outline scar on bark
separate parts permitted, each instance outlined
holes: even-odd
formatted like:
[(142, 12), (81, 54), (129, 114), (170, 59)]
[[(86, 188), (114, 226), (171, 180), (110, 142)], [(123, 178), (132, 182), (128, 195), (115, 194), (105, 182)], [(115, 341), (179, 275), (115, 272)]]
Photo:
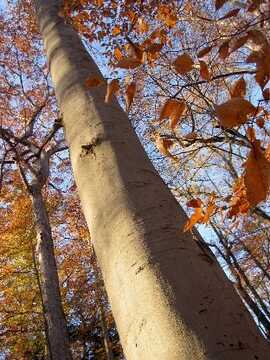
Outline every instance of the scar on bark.
[(100, 137), (94, 137), (89, 143), (81, 145), (81, 149), (82, 149), (80, 156), (82, 158), (88, 155), (89, 154), (96, 158), (95, 149), (96, 146), (100, 144), (101, 144), (102, 140)]

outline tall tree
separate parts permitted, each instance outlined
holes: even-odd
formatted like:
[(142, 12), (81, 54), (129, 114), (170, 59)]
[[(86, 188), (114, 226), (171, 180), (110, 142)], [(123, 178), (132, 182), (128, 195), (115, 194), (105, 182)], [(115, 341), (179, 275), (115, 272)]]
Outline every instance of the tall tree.
[(159, 177), (148, 159), (130, 125), (126, 115), (115, 100), (110, 104), (104, 104), (104, 90), (102, 86), (88, 90), (84, 83), (89, 76), (102, 78), (99, 70), (84, 48), (78, 34), (59, 15), (61, 2), (56, 0), (36, 0), (38, 22), (44, 41), (57, 98), (62, 113), (66, 136), (70, 149), (72, 166), (86, 220), (90, 228), (95, 249), (107, 289), (125, 353), (128, 359), (237, 359), (266, 359), (267, 347), (240, 300), (209, 252), (202, 247), (200, 237), (182, 233), (180, 229), (186, 219), (177, 202)]

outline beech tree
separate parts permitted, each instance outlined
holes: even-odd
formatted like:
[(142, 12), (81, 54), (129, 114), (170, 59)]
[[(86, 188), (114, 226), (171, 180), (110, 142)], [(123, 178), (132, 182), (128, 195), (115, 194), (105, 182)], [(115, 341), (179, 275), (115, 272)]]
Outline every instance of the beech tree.
[(237, 295), (197, 233), (193, 236), (182, 232), (182, 226), (188, 220), (171, 193), (159, 177), (143, 150), (125, 114), (114, 98), (110, 104), (104, 103), (105, 90), (103, 86), (89, 88), (85, 83), (89, 77), (102, 79), (100, 72), (84, 47), (78, 35), (61, 15), (61, 2), (53, 0), (47, 1), (35, 1), (40, 30), (43, 37), (51, 73), (71, 155), (72, 166), (86, 220), (91, 231), (92, 238), (124, 349), (127, 358), (160, 359), (227, 359), (266, 358), (267, 346)]

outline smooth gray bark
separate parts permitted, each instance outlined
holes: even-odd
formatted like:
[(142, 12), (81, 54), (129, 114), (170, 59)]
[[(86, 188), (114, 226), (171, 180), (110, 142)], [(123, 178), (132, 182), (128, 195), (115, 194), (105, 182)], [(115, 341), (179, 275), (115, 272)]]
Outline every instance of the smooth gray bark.
[(97, 67), (83, 46), (76, 32), (58, 16), (58, 0), (36, 0), (38, 20), (43, 38), (58, 102), (62, 113), (66, 136), (70, 149), (73, 171), (78, 188), (84, 214), (90, 229), (97, 257), (100, 265), (125, 354), (128, 360), (226, 360), (269, 359), (269, 348), (235, 291), (216, 262), (200, 244), (199, 238), (193, 238), (190, 234), (182, 232), (186, 216), (151, 164), (132, 129), (126, 115), (115, 100), (109, 105), (104, 103), (105, 88), (100, 87), (89, 90), (85, 89), (85, 80), (91, 75), (100, 75)]
[(37, 234), (37, 250), (39, 268), (40, 274), (43, 308), (45, 312), (46, 328), (49, 342), (50, 356), (51, 360), (70, 360), (72, 359), (69, 347), (68, 333), (67, 333), (65, 316), (63, 310), (61, 299), (58, 274), (57, 269), (54, 252), (54, 247), (49, 219), (41, 190), (38, 184), (31, 185), (31, 195), (36, 222)]

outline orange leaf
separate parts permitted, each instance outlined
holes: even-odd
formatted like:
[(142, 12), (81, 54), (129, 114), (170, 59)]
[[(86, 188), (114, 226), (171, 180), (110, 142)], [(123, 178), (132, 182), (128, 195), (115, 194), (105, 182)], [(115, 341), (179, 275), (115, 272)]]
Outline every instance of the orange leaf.
[(185, 53), (177, 57), (173, 64), (176, 70), (179, 74), (185, 74), (191, 71), (193, 67), (193, 63), (194, 65), (192, 58), (187, 54)]
[(184, 101), (180, 101), (175, 99), (169, 99), (164, 105), (161, 110), (160, 115), (160, 121), (161, 121), (165, 118), (169, 118), (171, 121), (170, 125), (173, 130), (176, 126), (180, 119), (180, 118), (186, 109), (186, 106)]
[(250, 152), (247, 160), (245, 164), (245, 168), (244, 181), (246, 189), (247, 195), (247, 199), (252, 207), (257, 206), (260, 202), (265, 200), (269, 191), (270, 183), (270, 162), (266, 158), (264, 152), (261, 150), (260, 141), (256, 140), (253, 144), (252, 150)]
[(88, 88), (92, 87), (96, 87), (102, 84), (104, 81), (103, 79), (97, 76), (91, 76), (85, 80), (85, 86)]
[(119, 35), (121, 32), (121, 27), (118, 25), (116, 25), (112, 30), (112, 35), (115, 36)]
[(194, 212), (190, 218), (186, 223), (184, 227), (184, 232), (185, 232), (192, 229), (192, 228), (195, 224), (200, 223), (204, 216), (201, 207), (198, 207), (194, 209)]
[(115, 48), (114, 52), (114, 56), (119, 62), (123, 57), (123, 55), (120, 49), (118, 47), (116, 48)]
[(243, 77), (241, 78), (235, 82), (234, 83), (231, 90), (231, 96), (232, 98), (237, 97), (244, 97), (246, 93), (246, 83)]
[(117, 79), (113, 79), (107, 86), (107, 90), (105, 98), (105, 102), (108, 103), (109, 103), (113, 95), (116, 94), (119, 90), (120, 89), (119, 82)]
[(131, 82), (127, 87), (125, 96), (126, 104), (126, 109), (128, 112), (130, 108), (134, 98), (136, 90), (136, 84), (135, 82)]
[(114, 65), (117, 67), (127, 69), (134, 69), (141, 65), (142, 64), (141, 61), (135, 58), (124, 58), (121, 60), (116, 64)]
[(215, 106), (215, 110), (218, 118), (222, 126), (226, 128), (231, 128), (238, 125), (244, 124), (247, 120), (248, 116), (253, 113), (254, 114), (256, 109), (250, 102), (242, 98), (233, 98), (222, 104)]
[(143, 18), (139, 18), (138, 23), (138, 29), (140, 33), (144, 33), (148, 31), (149, 29), (149, 25), (145, 22)]
[(207, 64), (203, 61), (200, 60), (199, 62), (200, 64), (200, 76), (205, 80), (209, 81), (211, 78), (210, 72), (209, 72)]

